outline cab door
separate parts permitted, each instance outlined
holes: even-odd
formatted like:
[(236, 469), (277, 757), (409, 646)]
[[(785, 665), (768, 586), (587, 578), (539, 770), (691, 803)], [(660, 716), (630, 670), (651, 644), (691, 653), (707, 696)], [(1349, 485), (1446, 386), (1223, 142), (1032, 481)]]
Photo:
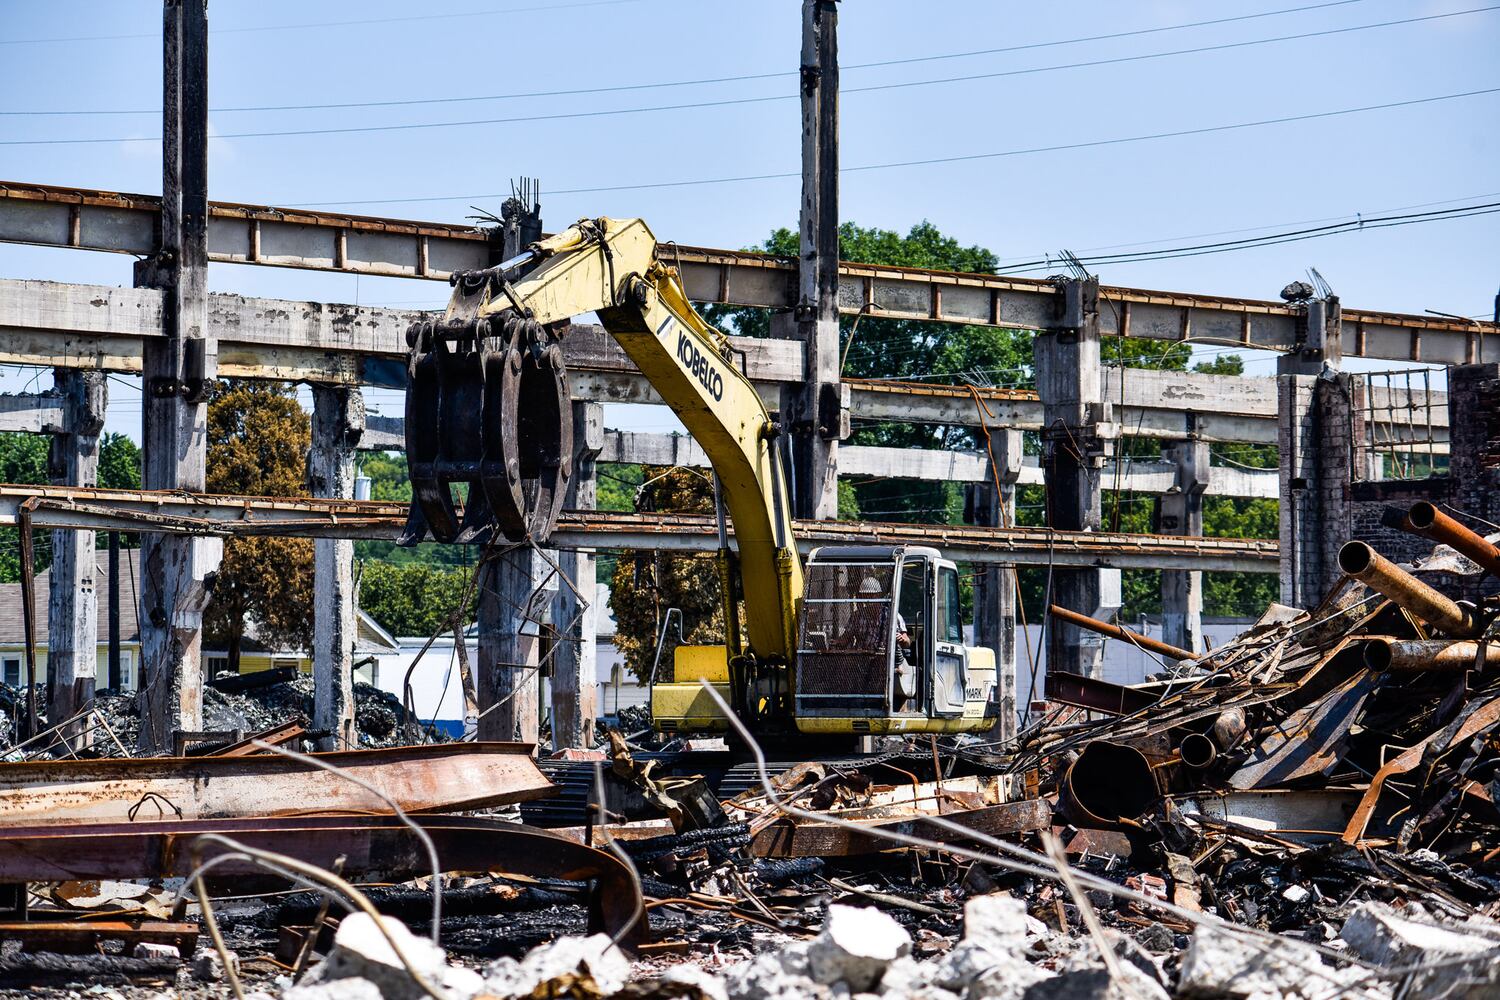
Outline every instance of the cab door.
[(934, 661), (931, 673), (932, 683), (929, 702), (936, 717), (955, 717), (963, 715), (968, 677), (967, 651), (963, 639), (958, 571), (954, 565), (940, 562), (936, 565), (935, 582), (936, 588), (932, 626), (934, 642)]

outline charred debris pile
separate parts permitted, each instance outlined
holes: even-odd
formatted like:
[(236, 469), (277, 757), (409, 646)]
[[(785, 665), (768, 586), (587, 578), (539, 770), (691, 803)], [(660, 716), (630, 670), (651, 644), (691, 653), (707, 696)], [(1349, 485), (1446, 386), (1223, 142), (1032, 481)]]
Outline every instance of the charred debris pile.
[(648, 748), (611, 731), (605, 746), (536, 762), (521, 744), (413, 746), (309, 757), (291, 750), (306, 734), (286, 729), (203, 758), (33, 762), (0, 765), (0, 875), (22, 910), (0, 926), (0, 984), (29, 994), (156, 990), (313, 1000), (611, 997), (736, 1000), (867, 995), (899, 1000), (1041, 1000), (1054, 997), (1419, 998), (1500, 996), (1500, 550), (1435, 511), (1415, 509), (1399, 521), (1439, 543), (1427, 559), (1403, 569), (1358, 540), (1340, 550), (1344, 579), (1312, 610), (1275, 606), (1236, 640), (1196, 657), (1100, 622), (1080, 622), (1154, 651), (1162, 673), (1133, 687), (1055, 673), (1015, 739), (887, 737), (873, 754), (813, 761), (744, 761), (694, 743)]

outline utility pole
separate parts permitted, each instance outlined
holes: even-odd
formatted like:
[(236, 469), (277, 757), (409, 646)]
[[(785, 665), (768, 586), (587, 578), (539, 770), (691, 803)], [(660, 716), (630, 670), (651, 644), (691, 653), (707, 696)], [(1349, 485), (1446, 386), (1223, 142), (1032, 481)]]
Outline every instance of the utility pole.
[(802, 127), (802, 197), (799, 218), (800, 245), (798, 302), (794, 311), (797, 335), (804, 348), (806, 382), (797, 399), (791, 423), (794, 513), (805, 518), (832, 519), (837, 516), (837, 443), (849, 433), (847, 389), (841, 385), (838, 296), (839, 258), (839, 74), (837, 44), (838, 0), (804, 0), (801, 73)]
[[(145, 338), (143, 348), (144, 489), (201, 491), (205, 489), (206, 400), (216, 372), (216, 346), (207, 336), (207, 190), (208, 38), (206, 0), (163, 0), (163, 182), (158, 253), (136, 264), (136, 284), (163, 290), (163, 337)], [(202, 687), (201, 624), (222, 549), (219, 539), (143, 533), (140, 561), (142, 671), (140, 747), (155, 753), (172, 748), (176, 730), (201, 730)]]

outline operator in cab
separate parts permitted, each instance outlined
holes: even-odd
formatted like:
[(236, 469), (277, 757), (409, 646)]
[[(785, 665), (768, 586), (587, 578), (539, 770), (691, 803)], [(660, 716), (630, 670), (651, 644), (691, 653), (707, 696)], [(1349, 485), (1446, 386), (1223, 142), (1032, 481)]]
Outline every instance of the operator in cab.
[[(882, 589), (876, 577), (867, 575), (860, 583), (853, 597), (858, 603), (838, 641), (840, 648), (873, 651), (883, 648), (890, 609), (889, 601), (881, 601)], [(903, 661), (907, 660), (912, 643), (904, 618), (897, 611), (895, 623), (897, 653)]]

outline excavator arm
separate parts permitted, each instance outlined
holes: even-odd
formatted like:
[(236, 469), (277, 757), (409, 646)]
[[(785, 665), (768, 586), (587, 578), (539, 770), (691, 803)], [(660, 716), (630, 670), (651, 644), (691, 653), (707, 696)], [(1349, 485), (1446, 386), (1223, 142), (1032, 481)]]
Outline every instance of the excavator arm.
[[(552, 423), (571, 423), (561, 361), (555, 337), (572, 317), (593, 312), (704, 450), (714, 469), (720, 513), (720, 567), (729, 653), (757, 664), (791, 664), (795, 660), (802, 580), (774, 423), (723, 334), (707, 324), (692, 307), (675, 270), (656, 257), (656, 239), (642, 220), (588, 219), (531, 245), (525, 253), (494, 268), (455, 275), (455, 292), (442, 322), (413, 328), (408, 401), (408, 446), (416, 501), (406, 540), (428, 528), (441, 540), (476, 540), (491, 522), (512, 540), (546, 533), (570, 476), (571, 428), (559, 433)], [(448, 483), (470, 482), (464, 522), (460, 525)], [(737, 633), (736, 590), (745, 601), (744, 637)], [(722, 518), (727, 508), (738, 553), (730, 552)], [(413, 418), (431, 427), (428, 440), (412, 433)], [(473, 436), (454, 430), (478, 424)]]

